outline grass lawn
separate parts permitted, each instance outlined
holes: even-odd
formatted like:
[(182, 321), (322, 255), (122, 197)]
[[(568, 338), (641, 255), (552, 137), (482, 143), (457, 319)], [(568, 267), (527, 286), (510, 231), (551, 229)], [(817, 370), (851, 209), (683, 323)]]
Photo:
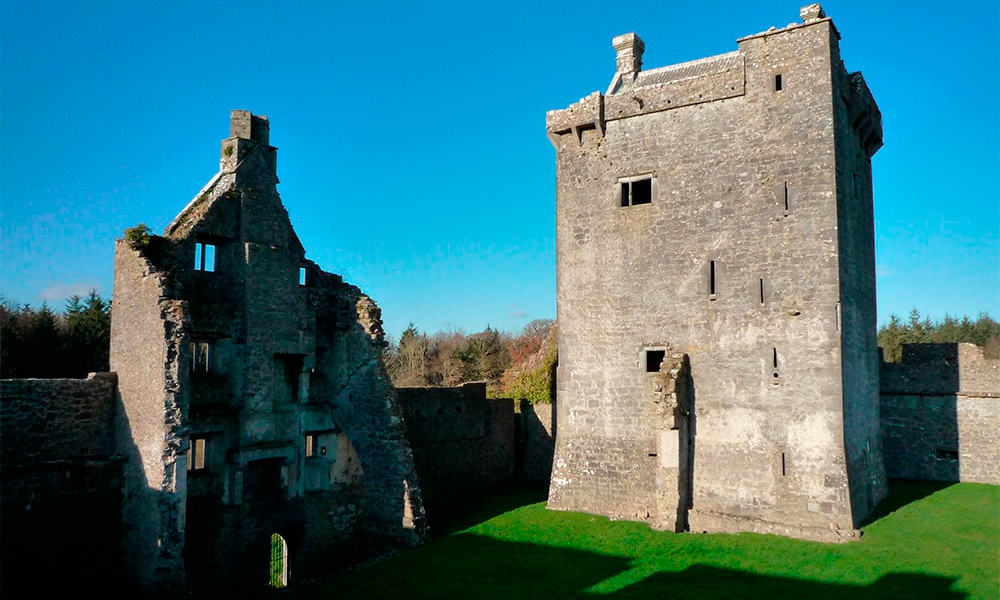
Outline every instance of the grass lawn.
[(494, 518), (477, 519), (473, 510), (435, 526), (437, 541), (330, 581), (301, 586), (283, 597), (299, 600), (383, 598), (405, 599), (615, 599), (632, 598), (683, 599), (898, 599), (1000, 599), (1000, 487), (976, 484), (944, 484), (891, 481), (889, 498), (879, 506), (860, 541), (846, 544), (823, 544), (755, 534), (677, 534), (653, 531), (643, 524), (617, 521), (587, 514), (549, 511), (541, 501), (503, 512), (506, 507), (538, 500), (538, 491), (497, 497), (476, 509)]

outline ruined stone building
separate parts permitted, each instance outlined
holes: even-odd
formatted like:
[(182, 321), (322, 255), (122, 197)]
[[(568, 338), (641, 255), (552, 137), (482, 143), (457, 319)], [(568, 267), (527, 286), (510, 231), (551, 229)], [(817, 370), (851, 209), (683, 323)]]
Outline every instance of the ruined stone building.
[(759, 531), (822, 540), (852, 539), (860, 522), (886, 493), (879, 420), (871, 158), (882, 144), (880, 113), (860, 73), (846, 71), (839, 54), (839, 32), (817, 4), (801, 9), (802, 22), (742, 38), (734, 52), (661, 68), (642, 70), (643, 41), (633, 33), (614, 38), (618, 66), (606, 93), (596, 92), (565, 109), (547, 114), (547, 133), (557, 152), (558, 433), (548, 506), (645, 521), (667, 529), (703, 531)]
[[(232, 111), (229, 138), (223, 139), (219, 171), (159, 237), (117, 242), (111, 334), (111, 370), (117, 373), (121, 406), (118, 447), (125, 456), (122, 538), (126, 568), (142, 586), (153, 589), (238, 590), (283, 582), (289, 569), (299, 580), (327, 572), (334, 565), (356, 562), (384, 547), (413, 544), (423, 538), (423, 514), (410, 450), (405, 438), (395, 394), (381, 361), (383, 334), (379, 308), (358, 289), (308, 260), (276, 190), (276, 149), (269, 144), (269, 121), (245, 111)], [(287, 556), (276, 565), (270, 558), (273, 551)]]

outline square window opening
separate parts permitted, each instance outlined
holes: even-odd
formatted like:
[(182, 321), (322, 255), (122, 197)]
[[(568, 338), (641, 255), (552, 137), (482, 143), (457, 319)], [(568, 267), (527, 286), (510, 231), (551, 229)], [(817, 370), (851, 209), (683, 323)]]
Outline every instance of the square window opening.
[(665, 350), (647, 350), (645, 354), (646, 358), (646, 366), (645, 368), (646, 372), (659, 372), (661, 363), (665, 357)]
[(651, 176), (640, 176), (642, 177), (629, 178), (619, 181), (620, 191), (620, 206), (625, 207), (652, 203), (652, 180)]

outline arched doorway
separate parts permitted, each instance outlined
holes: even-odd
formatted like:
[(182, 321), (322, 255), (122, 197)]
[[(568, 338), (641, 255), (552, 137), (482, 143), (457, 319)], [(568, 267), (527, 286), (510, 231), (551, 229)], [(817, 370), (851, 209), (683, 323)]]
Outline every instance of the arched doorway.
[(269, 582), (270, 586), (277, 588), (285, 588), (288, 584), (288, 547), (284, 538), (277, 533), (272, 533), (271, 541), (270, 578)]

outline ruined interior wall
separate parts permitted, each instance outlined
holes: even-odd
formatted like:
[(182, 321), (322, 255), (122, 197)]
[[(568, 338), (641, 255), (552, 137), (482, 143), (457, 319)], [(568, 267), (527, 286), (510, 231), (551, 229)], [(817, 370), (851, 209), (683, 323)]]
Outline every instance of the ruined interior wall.
[(0, 559), (6, 572), (1, 580), (3, 597), (55, 597), (85, 587), (106, 589), (110, 594), (121, 588), (116, 582), (121, 578), (121, 555), (122, 461), (114, 448), (115, 374), (102, 372), (84, 379), (0, 380), (0, 520), (3, 524)]
[(146, 258), (121, 241), (116, 244), (114, 289), (112, 303), (110, 362), (112, 370), (118, 373), (119, 408), (116, 418), (116, 447), (126, 458), (122, 526), (123, 554), (129, 574), (141, 588), (166, 593), (184, 587), (183, 548), (186, 451), (187, 440), (183, 427), (183, 390), (186, 385), (188, 357), (183, 303), (169, 299), (168, 278), (155, 270)]
[(425, 501), (432, 503), (445, 503), (464, 492), (511, 482), (514, 477), (515, 421), (513, 399), (486, 399), (486, 383), (470, 383), (456, 388), (399, 388), (398, 392), (417, 471), (419, 475)]
[(881, 411), (886, 470), (889, 477), (945, 481), (966, 481), (1000, 485), (1000, 360), (984, 359), (981, 349), (972, 344), (908, 344), (903, 346), (903, 360), (898, 363), (881, 363)]
[[(690, 356), (695, 423), (692, 530), (751, 530), (825, 539), (853, 533), (843, 441), (840, 339), (836, 317), (839, 288), (834, 137), (830, 75), (832, 25), (825, 21), (740, 41), (746, 67), (744, 95), (619, 119), (607, 115), (606, 136), (592, 128), (557, 136), (557, 223), (559, 347), (558, 430), (549, 506), (647, 520), (656, 512), (657, 418), (644, 374), (644, 348), (669, 345)], [(653, 173), (653, 202), (621, 208), (616, 195), (618, 177)], [(709, 294), (710, 262), (715, 260), (717, 287), (715, 299)], [(634, 92), (643, 105), (655, 106), (650, 90)], [(783, 74), (785, 89), (774, 91), (774, 74)], [(786, 212), (783, 192), (787, 184), (790, 204)]]

